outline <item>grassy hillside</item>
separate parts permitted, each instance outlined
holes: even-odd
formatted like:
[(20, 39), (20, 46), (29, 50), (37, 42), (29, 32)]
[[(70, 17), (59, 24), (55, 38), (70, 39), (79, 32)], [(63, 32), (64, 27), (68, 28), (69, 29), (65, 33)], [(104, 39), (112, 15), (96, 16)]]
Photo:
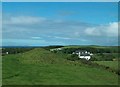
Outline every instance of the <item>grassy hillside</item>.
[(43, 64), (51, 63), (49, 64), (56, 63), (57, 64), (62, 63), (62, 65), (65, 61), (66, 63), (66, 58), (69, 57), (67, 54), (62, 55), (64, 54), (56, 54), (41, 48), (34, 48), (36, 49), (27, 52), (23, 54), (21, 54), (21, 60), (20, 58), (21, 62), (33, 64), (45, 63)]
[(3, 57), (3, 85), (99, 85), (113, 85), (118, 84), (117, 74), (116, 74), (100, 68), (94, 68), (90, 66), (82, 64), (81, 62), (77, 61), (70, 61), (66, 59), (71, 56), (68, 56), (70, 55), (59, 53), (51, 53), (51, 52), (44, 49), (38, 48), (36, 48), (34, 49), (24, 53), (7, 55)]
[(95, 45), (87, 46), (81, 46), (77, 45), (79, 46), (66, 46), (62, 47), (63, 49), (61, 52), (68, 54), (71, 54), (77, 50), (85, 50), (90, 52), (94, 54), (91, 58), (92, 61), (109, 61), (116, 60), (120, 60), (119, 54), (120, 55), (118, 51), (118, 47), (116, 46), (93, 46)]
[(0, 56), (0, 87), (2, 84), (2, 56)]
[(118, 61), (94, 61), (95, 63), (99, 63), (98, 64), (107, 66), (115, 70), (118, 70)]

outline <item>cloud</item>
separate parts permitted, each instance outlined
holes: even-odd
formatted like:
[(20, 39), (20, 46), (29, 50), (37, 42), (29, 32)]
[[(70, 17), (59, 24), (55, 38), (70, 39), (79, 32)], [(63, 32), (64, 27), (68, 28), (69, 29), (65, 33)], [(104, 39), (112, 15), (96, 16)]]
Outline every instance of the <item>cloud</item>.
[(67, 40), (72, 39), (72, 38), (63, 37), (55, 36), (56, 37), (52, 37), (54, 38)]
[(91, 28), (87, 28), (85, 31), (85, 34), (92, 36), (100, 36), (101, 34), (99, 28), (97, 31), (97, 27), (89, 27)]
[(14, 17), (10, 17), (6, 20), (7, 19), (3, 20), (3, 24), (7, 24), (20, 25), (28, 25), (33, 24), (40, 23), (46, 20), (46, 19), (42, 17), (38, 17), (26, 16), (18, 16)]
[[(27, 44), (28, 45), (54, 45), (58, 44), (60, 45), (65, 44), (69, 45), (78, 44), (76, 45), (83, 44), (103, 44), (101, 45), (108, 44), (115, 44), (117, 43), (117, 39), (116, 39), (118, 31), (118, 23), (116, 22), (111, 23), (103, 25), (95, 25), (78, 21), (71, 21), (59, 19), (50, 19), (42, 17), (24, 16), (10, 16), (8, 17), (4, 16), (3, 21), (3, 29), (2, 33), (3, 35), (3, 39), (10, 39), (5, 41), (4, 40), (4, 44), (9, 45), (9, 43), (19, 45)], [(26, 39), (27, 41), (27, 42), (25, 41)], [(32, 42), (34, 41), (35, 43)], [(111, 39), (111, 43), (110, 41)], [(20, 41), (17, 41), (18, 40)], [(101, 43), (102, 42), (104, 43)]]
[[(0, 39), (2, 38), (2, 16), (0, 12)], [(0, 11), (1, 12), (1, 11)]]
[(30, 37), (33, 39), (41, 39), (41, 37)]
[[(41, 17), (25, 16), (18, 16), (14, 17), (8, 16), (10, 17), (4, 17), (3, 20), (4, 21), (3, 26), (3, 36), (9, 38), (12, 36), (12, 38), (17, 38), (18, 35), (20, 38), (20, 33), (22, 38), (24, 35), (24, 39), (26, 36), (30, 36), (31, 38), (30, 34), (33, 35), (37, 36), (42, 35), (50, 35), (54, 33), (57, 34), (54, 36), (58, 36), (60, 34), (64, 36), (62, 37), (69, 37), (67, 38), (63, 38), (65, 39), (69, 39), (69, 38), (72, 34), (74, 32), (79, 32), (83, 31), (83, 29), (87, 27), (88, 25), (89, 27), (89, 24), (76, 21), (68, 21), (56, 19), (49, 20), (48, 18)], [(12, 33), (11, 35), (9, 34)], [(60, 35), (59, 37), (61, 37)], [(15, 36), (17, 37), (14, 37)]]
[(118, 36), (118, 22), (112, 22), (114, 23), (110, 23), (106, 28), (106, 34), (109, 36)]
[(93, 27), (90, 27), (86, 28), (84, 32), (86, 32), (84, 33), (90, 36), (103, 36), (110, 37), (114, 37), (118, 36), (118, 22), (113, 22), (106, 25), (102, 25)]
[(3, 39), (2, 42), (3, 45), (6, 46), (47, 46), (52, 44), (63, 45), (64, 45), (64, 43), (59, 41), (49, 41), (49, 42), (45, 40), (41, 39), (42, 40), (38, 40), (24, 39)]
[[(4, 45), (5, 46), (27, 46), (31, 44), (37, 44), (35, 43), (42, 45), (40, 44), (45, 44), (47, 42), (44, 40), (37, 40), (23, 39), (3, 39), (2, 42)], [(8, 45), (8, 43), (9, 43), (9, 44)]]

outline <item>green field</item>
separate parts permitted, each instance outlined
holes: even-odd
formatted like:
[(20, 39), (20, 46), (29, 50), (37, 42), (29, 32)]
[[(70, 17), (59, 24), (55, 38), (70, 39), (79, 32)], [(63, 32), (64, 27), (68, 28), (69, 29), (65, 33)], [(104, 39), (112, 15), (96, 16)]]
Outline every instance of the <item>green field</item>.
[(2, 74), (3, 72), (3, 79), (2, 77), (3, 83), (3, 85), (117, 85), (118, 79), (118, 75), (101, 68), (97, 68), (89, 66), (84, 64), (79, 61), (70, 61), (66, 59), (71, 56), (68, 56), (70, 55), (59, 53), (52, 53), (49, 51), (40, 48), (36, 48), (32, 50), (24, 53), (16, 54), (12, 54), (4, 56), (3, 56), (2, 60), (3, 64), (3, 69)]
[(115, 70), (118, 70), (118, 61), (95, 61), (95, 63), (99, 63), (98, 64), (107, 66)]
[(2, 56), (0, 56), (0, 87), (2, 84)]

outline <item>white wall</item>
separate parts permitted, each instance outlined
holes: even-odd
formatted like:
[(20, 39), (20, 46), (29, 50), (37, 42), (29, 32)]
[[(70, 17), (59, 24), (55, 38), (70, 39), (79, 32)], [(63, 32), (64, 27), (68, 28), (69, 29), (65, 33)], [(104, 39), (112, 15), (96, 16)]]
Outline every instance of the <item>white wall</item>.
[(88, 56), (79, 56), (79, 58), (86, 59), (88, 60), (92, 57)]

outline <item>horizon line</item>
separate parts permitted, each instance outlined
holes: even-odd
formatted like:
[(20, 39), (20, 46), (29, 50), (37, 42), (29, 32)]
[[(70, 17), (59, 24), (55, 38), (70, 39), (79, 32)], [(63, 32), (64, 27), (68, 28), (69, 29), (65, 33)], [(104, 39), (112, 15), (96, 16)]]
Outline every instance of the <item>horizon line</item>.
[(105, 47), (112, 46), (120, 46), (120, 45), (47, 45), (45, 46), (0, 46), (1, 48), (6, 47), (42, 47), (55, 46), (107, 46)]
[(1, 2), (119, 2), (119, 0), (90, 0), (92, 1), (86, 0), (1, 0)]

